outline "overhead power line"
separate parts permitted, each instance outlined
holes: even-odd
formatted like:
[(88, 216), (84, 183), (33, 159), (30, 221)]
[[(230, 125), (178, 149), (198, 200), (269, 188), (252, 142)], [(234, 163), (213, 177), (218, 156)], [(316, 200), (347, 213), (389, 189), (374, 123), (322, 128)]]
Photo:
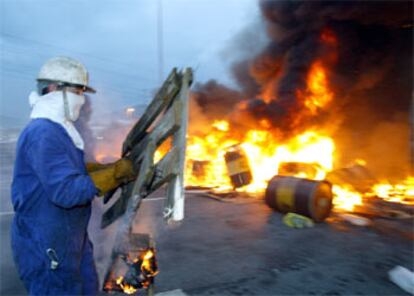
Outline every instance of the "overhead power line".
[[(61, 51), (78, 55), (89, 57), (101, 63), (99, 66), (94, 68), (108, 72), (108, 68), (110, 72), (119, 75), (123, 75), (146, 81), (151, 81), (151, 79), (141, 74), (136, 73), (132, 74), (128, 74), (127, 72), (131, 72), (133, 69), (130, 65), (111, 59), (93, 54), (78, 51), (61, 47), (36, 40), (29, 39), (24, 37), (2, 32), (1, 31), (0, 35), (4, 37), (13, 39), (18, 40), (30, 45), (30, 47), (24, 48), (23, 51), (20, 50), (21, 53), (31, 54), (33, 50), (37, 50), (39, 53), (44, 54), (44, 50), (34, 47), (33, 48), (33, 43), (41, 46), (46, 47), (57, 49)], [(122, 67), (126, 68), (122, 73), (113, 70), (117, 67)], [(111, 67), (106, 67), (106, 70), (99, 67), (100, 66), (104, 66), (102, 63), (111, 64)], [(9, 45), (16, 46), (18, 44), (6, 44)], [(151, 83), (156, 83), (156, 80)], [(4, 44), (2, 50), (5, 48)]]

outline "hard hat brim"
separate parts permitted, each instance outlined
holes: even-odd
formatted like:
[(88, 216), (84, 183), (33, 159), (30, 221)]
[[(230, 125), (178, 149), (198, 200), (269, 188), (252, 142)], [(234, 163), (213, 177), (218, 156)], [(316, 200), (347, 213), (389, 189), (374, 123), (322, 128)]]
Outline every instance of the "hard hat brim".
[(38, 78), (35, 80), (39, 81), (43, 81), (51, 83), (61, 83), (67, 85), (72, 85), (77, 87), (84, 88), (84, 92), (91, 93), (96, 93), (96, 91), (95, 89), (91, 87), (86, 85), (82, 85), (69, 83), (65, 81), (54, 80)]
[(96, 93), (96, 90), (93, 88), (89, 86), (85, 86), (85, 92), (90, 93)]

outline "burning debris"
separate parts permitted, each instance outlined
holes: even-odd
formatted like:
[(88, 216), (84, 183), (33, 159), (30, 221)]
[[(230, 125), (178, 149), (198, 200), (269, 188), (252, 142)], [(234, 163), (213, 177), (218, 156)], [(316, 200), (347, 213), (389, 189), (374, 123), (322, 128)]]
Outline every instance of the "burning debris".
[(153, 248), (142, 250), (138, 256), (132, 260), (129, 258), (123, 258), (128, 266), (129, 266), (128, 270), (124, 276), (119, 276), (116, 280), (117, 285), (122, 288), (123, 291), (128, 294), (132, 294), (141, 288), (147, 288), (153, 284), (155, 275), (158, 273), (157, 262), (155, 256), (155, 251)]
[[(231, 67), (239, 88), (233, 89), (214, 81), (196, 85), (192, 97), (192, 109), (188, 139), (186, 185), (210, 187), (217, 192), (232, 191), (264, 194), (277, 175), (302, 178), (307, 182), (328, 180), (332, 185), (332, 202), (334, 211), (352, 211), (371, 197), (378, 196), (391, 200), (413, 204), (413, 184), (409, 169), (409, 136), (408, 113), (412, 88), (412, 31), (404, 24), (411, 24), (413, 3), (409, 1), (398, 2), (354, 1), (350, 2), (326, 1), (275, 1), (261, 0), (260, 4), (268, 41), (260, 53), (238, 61)], [(235, 153), (227, 151), (230, 146), (237, 147)], [(384, 137), (390, 138), (388, 142), (382, 141)], [(195, 169), (199, 164), (203, 169)], [(306, 199), (313, 199), (305, 194)]]
[[(273, 188), (281, 176), (302, 184), (312, 184), (317, 188), (332, 184), (329, 190), (324, 190), (322, 208), (318, 201), (322, 199), (309, 190), (298, 195), (298, 200), (316, 201), (316, 208), (306, 208), (307, 215), (321, 221), (331, 212), (352, 212), (376, 198), (414, 205), (414, 183), (409, 168), (409, 110), (412, 88), (412, 25), (412, 2), (352, 1), (281, 1), (261, 0), (260, 5), (264, 28), (268, 36), (267, 42), (260, 51), (235, 62), (231, 68), (238, 87), (233, 89), (215, 81), (195, 85), (190, 104), (190, 121), (187, 139), (185, 184), (191, 187), (209, 187), (215, 192), (237, 192), (263, 196), (268, 188)], [(278, 198), (271, 203), (278, 209)], [(162, 151), (157, 151), (155, 155), (163, 155)], [(290, 202), (297, 197), (291, 194)]]
[(321, 172), (320, 173), (321, 168), (319, 164), (317, 163), (311, 163), (291, 162), (284, 162), (279, 165), (278, 175), (295, 176), (293, 177), (303, 178), (316, 179), (317, 177)]
[(152, 289), (155, 277), (158, 273), (158, 268), (154, 244), (151, 238), (146, 234), (132, 234), (130, 240), (124, 250), (117, 252), (113, 255), (111, 266), (106, 276), (103, 290), (110, 293), (117, 292), (121, 292), (127, 294), (134, 294), (140, 289)]
[[(107, 272), (104, 284), (104, 290), (110, 292), (117, 291), (132, 294), (141, 288), (152, 289), (154, 278), (158, 271), (154, 243), (148, 234), (137, 234), (132, 231), (135, 217), (143, 199), (163, 185), (168, 188), (165, 201), (163, 216), (167, 222), (178, 222), (184, 219), (184, 197), (183, 183), (185, 152), (185, 141), (187, 126), (188, 90), (192, 82), (192, 71), (189, 67), (179, 72), (174, 68), (157, 93), (143, 115), (129, 132), (122, 146), (122, 156), (130, 159), (138, 173), (135, 180), (121, 185), (121, 194), (113, 204), (104, 212), (101, 222), (101, 228), (106, 227), (122, 216), (122, 220), (118, 226), (115, 243), (112, 249), (111, 263)], [(165, 152), (155, 161), (157, 148), (161, 146), (168, 138), (172, 139)], [(104, 203), (108, 202), (115, 194), (118, 188), (104, 195)]]

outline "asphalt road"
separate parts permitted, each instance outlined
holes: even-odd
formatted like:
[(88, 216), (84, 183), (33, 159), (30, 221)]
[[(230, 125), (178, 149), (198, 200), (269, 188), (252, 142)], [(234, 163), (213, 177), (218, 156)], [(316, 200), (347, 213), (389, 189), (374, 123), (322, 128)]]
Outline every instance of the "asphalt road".
[[(149, 232), (154, 236), (157, 247), (160, 272), (156, 279), (156, 292), (160, 292), (181, 289), (186, 295), (408, 295), (388, 280), (387, 275), (388, 271), (398, 264), (413, 269), (413, 243), (409, 241), (377, 233), (372, 230), (335, 222), (319, 224), (313, 228), (296, 230), (289, 228), (282, 223), (281, 215), (273, 212), (261, 201), (254, 201), (243, 199), (238, 203), (227, 203), (214, 200), (199, 194), (187, 194), (185, 222), (178, 226), (167, 226), (162, 220), (162, 192), (157, 192), (152, 199), (145, 200), (136, 218), (135, 232)], [(25, 295), (24, 289), (17, 275), (12, 261), (9, 238), (9, 230), (12, 217), (9, 192), (11, 168), (13, 156), (10, 145), (3, 146), (1, 152), (1, 204), (0, 223), (1, 230), (0, 253), (0, 295)], [(117, 224), (101, 231), (98, 226), (102, 206), (100, 201), (96, 199), (89, 232), (95, 245), (95, 260), (101, 280), (106, 269)]]

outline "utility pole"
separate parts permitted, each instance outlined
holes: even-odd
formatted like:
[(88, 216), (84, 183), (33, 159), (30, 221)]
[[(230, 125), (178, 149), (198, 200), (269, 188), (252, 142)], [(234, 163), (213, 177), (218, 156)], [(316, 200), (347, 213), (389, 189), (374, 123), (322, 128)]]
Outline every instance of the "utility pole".
[(158, 0), (157, 5), (157, 38), (158, 60), (158, 72), (159, 84), (161, 85), (164, 80), (164, 68), (163, 37), (163, 0)]

